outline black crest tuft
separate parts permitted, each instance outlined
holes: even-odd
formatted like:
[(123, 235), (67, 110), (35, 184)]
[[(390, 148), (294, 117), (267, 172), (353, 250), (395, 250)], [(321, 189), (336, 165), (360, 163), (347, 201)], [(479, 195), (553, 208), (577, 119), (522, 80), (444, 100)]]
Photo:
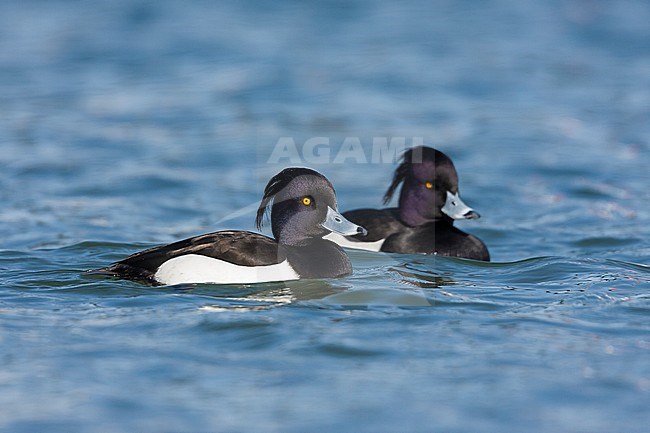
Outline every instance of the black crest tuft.
[(399, 184), (402, 183), (408, 172), (410, 168), (410, 164), (405, 157), (406, 152), (402, 157), (402, 161), (395, 171), (393, 179), (390, 185), (383, 198), (384, 204), (388, 204), (391, 200), (394, 193)]
[(260, 231), (263, 224), (264, 217), (269, 206), (273, 200), (276, 194), (280, 192), (294, 179), (299, 176), (308, 175), (323, 177), (321, 174), (314, 170), (302, 167), (291, 167), (283, 170), (271, 178), (265, 188), (262, 200), (258, 208), (256, 216), (256, 226)]
[(396, 170), (392, 181), (384, 196), (383, 200), (384, 204), (388, 204), (391, 200), (394, 193), (397, 188), (404, 180), (408, 174), (413, 164), (420, 163), (427, 161), (434, 161), (438, 158), (448, 158), (441, 152), (432, 148), (424, 146), (419, 146), (406, 150), (401, 157), (401, 163)]

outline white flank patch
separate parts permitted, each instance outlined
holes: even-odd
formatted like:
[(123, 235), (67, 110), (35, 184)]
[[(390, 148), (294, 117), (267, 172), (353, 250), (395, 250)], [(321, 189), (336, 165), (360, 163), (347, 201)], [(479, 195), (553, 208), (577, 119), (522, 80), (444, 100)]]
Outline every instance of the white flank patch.
[(263, 282), (297, 280), (299, 276), (286, 260), (277, 264), (265, 266), (242, 266), (201, 255), (189, 254), (170, 259), (162, 264), (158, 269), (155, 275), (155, 279), (162, 284), (169, 285), (195, 283), (233, 284), (249, 284)]
[(379, 252), (383, 243), (384, 243), (385, 239), (381, 239), (377, 241), (372, 242), (352, 241), (341, 235), (333, 232), (323, 237), (323, 239), (329, 240), (345, 248), (357, 249), (370, 251)]

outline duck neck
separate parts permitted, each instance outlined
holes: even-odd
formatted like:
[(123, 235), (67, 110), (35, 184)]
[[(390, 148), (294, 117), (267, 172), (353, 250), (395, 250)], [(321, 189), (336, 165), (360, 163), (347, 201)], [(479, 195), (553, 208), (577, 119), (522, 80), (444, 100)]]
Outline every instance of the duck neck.
[(401, 191), (399, 201), (399, 212), (400, 220), (407, 225), (413, 227), (419, 226), (431, 222), (431, 219), (424, 217), (421, 209), (422, 205), (422, 202), (413, 189), (409, 188), (405, 184)]

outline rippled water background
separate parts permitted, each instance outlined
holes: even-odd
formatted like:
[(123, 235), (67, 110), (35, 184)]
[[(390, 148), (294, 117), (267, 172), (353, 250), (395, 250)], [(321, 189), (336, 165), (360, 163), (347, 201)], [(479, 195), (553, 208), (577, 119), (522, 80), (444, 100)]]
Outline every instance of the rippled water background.
[[(305, 2), (40, 1), (0, 2), (0, 430), (12, 432), (56, 431), (113, 432), (303, 432), (308, 431), (409, 432), (645, 432), (650, 424), (650, 189), (650, 5), (644, 1), (569, 1)], [(495, 262), (487, 264), (455, 259), (351, 252), (355, 272), (350, 278), (248, 286), (151, 287), (83, 275), (142, 248), (217, 229), (253, 229), (253, 210), (269, 177), (292, 161), (269, 161), (280, 137), (294, 138), (298, 151), (310, 137), (328, 137), (331, 156), (324, 162), (297, 161), (324, 172), (336, 185), (341, 210), (379, 205), (395, 163), (370, 164), (373, 137), (405, 137), (408, 145), (420, 138), (451, 155), (460, 173), (462, 195), (484, 218), (459, 225), (487, 242)], [(334, 162), (347, 137), (357, 138), (365, 151), (341, 163)]]

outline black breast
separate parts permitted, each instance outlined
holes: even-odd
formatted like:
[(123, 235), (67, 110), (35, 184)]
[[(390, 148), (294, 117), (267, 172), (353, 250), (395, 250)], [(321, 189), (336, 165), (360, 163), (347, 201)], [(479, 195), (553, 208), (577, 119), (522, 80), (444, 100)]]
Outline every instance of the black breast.
[(303, 246), (289, 246), (281, 245), (280, 248), (286, 255), (292, 268), (298, 273), (301, 278), (334, 278), (348, 275), (352, 273), (352, 267), (349, 259), (341, 247), (334, 243), (323, 239), (315, 239)]
[(444, 220), (413, 228), (407, 227), (400, 232), (389, 236), (382, 245), (381, 251), (389, 252), (406, 253), (434, 254), (472, 259), (476, 260), (489, 261), (490, 257), (487, 248), (483, 242), (477, 238), (458, 229)]

